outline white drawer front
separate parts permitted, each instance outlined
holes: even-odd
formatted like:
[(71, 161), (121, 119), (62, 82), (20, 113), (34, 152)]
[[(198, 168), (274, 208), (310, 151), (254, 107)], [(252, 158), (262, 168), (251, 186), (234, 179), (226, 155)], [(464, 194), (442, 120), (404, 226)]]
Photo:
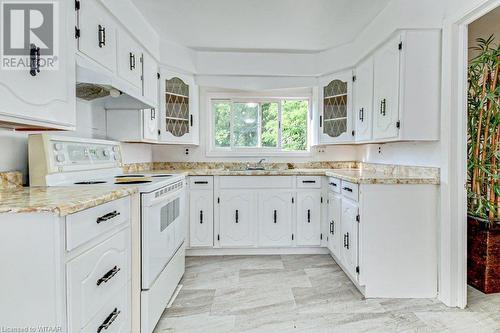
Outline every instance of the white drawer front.
[(190, 189), (195, 190), (209, 189), (213, 189), (213, 176), (193, 176), (189, 177), (189, 185)]
[(320, 176), (300, 176), (298, 177), (297, 178), (297, 188), (321, 188), (321, 181), (322, 177)]
[(274, 189), (283, 188), (293, 188), (293, 177), (289, 176), (220, 176), (220, 189), (247, 188), (270, 188)]
[(328, 187), (330, 191), (337, 193), (341, 193), (341, 180), (333, 177), (329, 177), (328, 182)]
[(129, 267), (130, 255), (130, 230), (127, 228), (104, 242), (74, 259), (67, 264), (69, 323), (71, 332), (79, 332), (91, 319), (97, 315), (102, 307), (113, 299), (116, 293), (130, 294), (130, 290), (126, 290), (130, 276), (130, 271)]
[(341, 190), (344, 197), (348, 198), (357, 202), (358, 200), (359, 193), (358, 188), (358, 184), (351, 183), (346, 181), (342, 181), (342, 188)]
[(82, 329), (74, 330), (70, 330), (70, 332), (97, 333), (95, 332), (104, 333), (131, 333), (130, 300), (130, 292), (131, 288), (130, 284), (126, 284), (119, 292), (114, 295), (112, 299), (98, 310), (98, 312), (94, 318)]
[(66, 218), (66, 246), (69, 251), (89, 241), (103, 233), (108, 231), (119, 225), (129, 221), (130, 215), (130, 198), (126, 197), (121, 199), (117, 200), (69, 215)]

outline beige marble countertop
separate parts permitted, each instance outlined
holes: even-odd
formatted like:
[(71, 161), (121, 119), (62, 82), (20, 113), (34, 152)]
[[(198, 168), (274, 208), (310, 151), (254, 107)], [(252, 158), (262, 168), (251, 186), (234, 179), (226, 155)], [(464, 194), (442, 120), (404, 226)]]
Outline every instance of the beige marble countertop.
[(385, 172), (373, 169), (278, 169), (258, 170), (246, 171), (248, 170), (216, 169), (183, 169), (175, 170), (169, 169), (167, 170), (153, 170), (147, 171), (153, 173), (182, 173), (188, 176), (329, 176), (334, 177), (359, 184), (429, 184), (436, 185), (440, 184), (439, 175), (432, 172), (427, 173), (424, 171), (419, 174), (395, 172)]
[(74, 186), (68, 186), (66, 187), (24, 187), (0, 189), (0, 213), (24, 213), (47, 212), (56, 214), (60, 216), (65, 216), (83, 210), (97, 206), (138, 192), (136, 187), (110, 186), (88, 186), (84, 187)]

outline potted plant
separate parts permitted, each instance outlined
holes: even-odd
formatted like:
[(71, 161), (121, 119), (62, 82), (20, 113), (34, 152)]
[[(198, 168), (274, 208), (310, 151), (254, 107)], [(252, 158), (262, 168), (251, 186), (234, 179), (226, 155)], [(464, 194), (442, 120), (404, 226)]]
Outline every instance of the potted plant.
[(499, 76), (500, 50), (499, 46), (494, 44), (494, 36), (487, 39), (478, 39), (474, 50), (479, 54), (469, 61), (468, 76), (468, 163), (467, 167), (468, 179), (468, 284), (486, 293), (500, 292), (500, 176), (498, 172), (500, 152), (500, 114), (499, 105), (500, 87)]

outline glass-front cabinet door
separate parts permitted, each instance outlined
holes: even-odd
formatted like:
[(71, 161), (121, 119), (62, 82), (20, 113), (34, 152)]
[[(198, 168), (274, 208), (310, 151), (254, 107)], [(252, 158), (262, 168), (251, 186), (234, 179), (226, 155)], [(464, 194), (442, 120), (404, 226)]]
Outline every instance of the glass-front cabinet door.
[(164, 71), (161, 75), (161, 100), (162, 114), (160, 134), (161, 142), (165, 143), (198, 144), (198, 119), (197, 100), (198, 96), (197, 87), (195, 86), (193, 77)]
[(354, 134), (352, 130), (352, 110), (351, 106), (352, 100), (352, 86), (353, 76), (351, 71), (341, 73), (324, 77), (320, 79), (320, 104), (319, 127), (319, 143), (324, 144), (342, 142), (354, 141)]

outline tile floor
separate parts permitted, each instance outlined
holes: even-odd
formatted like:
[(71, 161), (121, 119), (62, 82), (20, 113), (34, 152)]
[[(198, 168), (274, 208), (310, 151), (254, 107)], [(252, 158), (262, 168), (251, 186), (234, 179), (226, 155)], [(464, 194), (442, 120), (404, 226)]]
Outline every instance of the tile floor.
[(263, 333), (308, 332), (312, 333), (341, 332), (500, 332), (500, 295), (485, 295), (469, 287), (469, 307), (464, 310), (448, 308), (438, 301), (431, 299), (364, 299), (329, 255), (277, 255), (266, 256), (186, 257), (186, 272), (182, 281), (183, 287), (170, 309), (165, 310), (154, 333), (197, 333), (256, 332)]

